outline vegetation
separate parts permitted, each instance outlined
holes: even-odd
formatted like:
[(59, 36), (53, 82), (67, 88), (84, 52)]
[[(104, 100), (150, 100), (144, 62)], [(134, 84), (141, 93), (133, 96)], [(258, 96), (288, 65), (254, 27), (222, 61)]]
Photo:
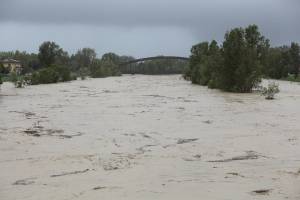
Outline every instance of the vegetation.
[(47, 84), (52, 83), (63, 82), (72, 80), (71, 76), (71, 72), (70, 67), (66, 66), (69, 62), (69, 60), (68, 53), (66, 52), (55, 43), (53, 42), (44, 42), (39, 48), (39, 52), (38, 56), (39, 62), (42, 66), (42, 68), (38, 70), (33, 72), (31, 75), (27, 76), (26, 81), (29, 84), (35, 85), (38, 84)]
[(192, 54), (190, 58), (190, 68), (186, 70), (185, 78), (186, 76), (186, 78), (191, 80), (193, 84), (208, 85), (212, 88), (216, 88), (217, 86), (217, 78), (219, 71), (219, 67), (223, 63), (220, 50), (216, 41), (212, 41), (211, 43), (205, 42), (196, 45), (192, 47), (192, 51), (191, 49)]
[(71, 56), (70, 61), (71, 59), (71, 64), (73, 71), (77, 71), (81, 73), (79, 74), (82, 76), (87, 76), (88, 74), (89, 69), (90, 69), (92, 64), (96, 59), (97, 54), (96, 53), (94, 49), (88, 48), (85, 48), (78, 50), (76, 54)]
[(269, 40), (262, 36), (256, 25), (251, 25), (246, 28), (235, 28), (225, 34), (223, 45), (218, 45), (216, 41), (200, 43), (192, 47), (189, 67), (185, 70), (184, 77), (194, 83), (231, 92), (251, 92), (261, 81), (262, 77), (281, 79), (289, 76), (289, 74), (294, 74), (295, 80), (299, 73), (300, 59), (299, 45), (293, 42), (290, 47), (286, 47), (270, 48)]
[(26, 82), (29, 84), (34, 85), (41, 84), (45, 84), (61, 82), (69, 81), (75, 79), (71, 77), (71, 74), (69, 68), (65, 66), (61, 66), (53, 65), (52, 66), (45, 68), (42, 69), (34, 72), (30, 75), (26, 77)]
[(274, 99), (275, 94), (279, 93), (280, 90), (279, 89), (278, 83), (277, 85), (275, 82), (272, 82), (268, 84), (268, 87), (262, 87), (261, 90), (262, 95), (265, 96), (266, 99), (270, 100)]
[(193, 83), (232, 92), (251, 92), (260, 82), (263, 77), (267, 78), (278, 79), (293, 81), (299, 81), (300, 55), (300, 48), (298, 44), (293, 42), (290, 46), (274, 47), (270, 47), (269, 41), (262, 36), (256, 25), (251, 25), (246, 28), (236, 28), (231, 30), (226, 33), (222, 44), (219, 44), (214, 40), (210, 42), (203, 42), (193, 46), (191, 50), (190, 62), (179, 60), (164, 60), (166, 59), (148, 61), (121, 66), (119, 64), (136, 59), (130, 56), (122, 56), (112, 53), (106, 53), (99, 59), (94, 49), (88, 48), (81, 49), (71, 56), (57, 44), (49, 41), (45, 42), (40, 45), (38, 54), (17, 51), (13, 52), (0, 52), (0, 59), (9, 58), (20, 60), (23, 67), (20, 77), (15, 78), (13, 74), (9, 76), (9, 71), (0, 64), (0, 71), (1, 79), (0, 83), (8, 80), (18, 82), (26, 74), (26, 84), (41, 84), (61, 82), (73, 80), (75, 76), (84, 79), (88, 76), (95, 78), (99, 78), (111, 76), (118, 76), (123, 73), (136, 74), (179, 74), (183, 73), (185, 78)]
[(55, 64), (66, 64), (68, 61), (68, 53), (63, 51), (63, 49), (59, 47), (60, 46), (53, 42), (44, 42), (39, 48), (39, 53), (38, 55), (39, 61), (43, 68), (44, 67), (48, 67)]
[(299, 73), (300, 63), (300, 49), (298, 44), (293, 42), (291, 45), (290, 52), (290, 59), (291, 69), (291, 73), (294, 74), (295, 78), (297, 78)]
[[(21, 52), (17, 50), (18, 51), (12, 52), (0, 52), (0, 60), (7, 58), (10, 58), (15, 59), (20, 61), (23, 67), (22, 74), (29, 73), (35, 70), (37, 70), (42, 67), (41, 66), (39, 62), (38, 55), (33, 53), (31, 54), (24, 51), (25, 52)], [(7, 70), (7, 69), (1, 67), (4, 67), (0, 65), (0, 73), (7, 74), (10, 72), (8, 71)], [(4, 69), (5, 71), (2, 70)]]
[(300, 82), (300, 77), (298, 77), (300, 76), (296, 77), (293, 75), (290, 74), (286, 77), (281, 79), (283, 80), (295, 82)]
[(2, 75), (5, 71), (5, 69), (3, 65), (2, 64), (1, 62), (0, 65), (0, 85), (3, 84)]

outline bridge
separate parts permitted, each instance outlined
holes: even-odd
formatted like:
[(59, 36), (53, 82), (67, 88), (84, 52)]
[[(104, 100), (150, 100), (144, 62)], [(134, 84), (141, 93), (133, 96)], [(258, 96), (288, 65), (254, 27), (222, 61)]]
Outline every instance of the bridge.
[(171, 60), (180, 60), (187, 61), (191, 60), (187, 57), (171, 56), (156, 56), (154, 57), (149, 57), (136, 59), (128, 61), (121, 63), (119, 63), (119, 66), (123, 66), (136, 63), (141, 62), (152, 60), (160, 60), (164, 59)]

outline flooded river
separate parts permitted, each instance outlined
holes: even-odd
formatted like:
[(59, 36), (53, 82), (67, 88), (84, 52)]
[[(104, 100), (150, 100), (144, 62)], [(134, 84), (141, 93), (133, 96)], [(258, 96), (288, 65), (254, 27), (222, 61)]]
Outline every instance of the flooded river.
[(63, 200), (74, 199), (96, 200), (120, 199), (133, 200), (152, 199), (169, 200), (184, 199), (227, 200), (238, 199), (242, 200), (265, 199), (280, 200), (285, 199), (300, 200), (300, 84), (279, 81), (281, 92), (274, 101), (268, 101), (258, 94), (236, 94), (226, 93), (191, 84), (183, 80), (179, 75), (163, 76), (124, 75), (126, 76), (101, 79), (91, 79), (58, 84), (31, 86), (21, 89), (16, 89), (10, 84), (6, 83), (1, 86), (0, 97), (0, 199), (7, 200), (19, 199), (26, 200)]

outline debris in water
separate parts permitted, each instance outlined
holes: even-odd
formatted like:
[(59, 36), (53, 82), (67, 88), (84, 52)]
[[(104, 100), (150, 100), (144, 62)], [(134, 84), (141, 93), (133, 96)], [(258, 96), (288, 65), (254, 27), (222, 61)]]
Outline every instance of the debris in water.
[(86, 170), (79, 171), (69, 172), (65, 172), (61, 174), (52, 175), (49, 177), (57, 177), (69, 175), (80, 174), (85, 173), (91, 170), (89, 169), (84, 169)]
[(64, 132), (64, 130), (60, 129), (45, 129), (43, 126), (39, 125), (39, 122), (41, 121), (39, 121), (33, 125), (32, 128), (29, 128), (24, 131), (22, 131), (28, 135), (36, 137), (45, 136), (51, 136), (58, 137), (62, 139), (71, 139), (71, 138), (83, 135), (83, 133), (79, 132), (77, 134), (69, 135), (63, 134)]
[(35, 178), (28, 178), (26, 179), (18, 180), (14, 183), (12, 184), (15, 185), (29, 185), (35, 183), (33, 180), (37, 179)]
[(194, 139), (178, 139), (177, 144), (183, 144), (193, 142), (199, 140), (196, 138), (192, 138)]
[(269, 189), (263, 189), (259, 190), (256, 190), (252, 191), (252, 194), (259, 195), (267, 195), (272, 191)]
[(257, 159), (262, 156), (260, 156), (260, 155), (253, 151), (248, 151), (247, 150), (246, 155), (238, 156), (227, 159), (217, 160), (207, 161), (210, 162), (229, 162), (233, 161), (248, 160)]
[(117, 91), (105, 90), (102, 91), (105, 93), (119, 93)]
[(36, 137), (40, 137), (41, 136), (38, 132), (38, 131), (30, 129), (28, 129), (23, 132), (25, 133), (32, 136)]
[[(231, 173), (227, 173), (227, 175), (238, 176), (243, 178), (246, 177), (236, 172), (229, 172)], [(229, 178), (227, 176), (224, 178)]]
[(149, 139), (151, 139), (151, 136), (150, 136), (145, 133), (141, 133), (143, 132), (139, 133), (142, 137)]
[(99, 186), (98, 187), (94, 187), (93, 190), (97, 190), (106, 189), (106, 187), (101, 186), (103, 187)]
[(201, 159), (201, 155), (199, 154), (195, 155), (194, 154), (193, 158), (183, 158), (184, 161), (200, 161)]

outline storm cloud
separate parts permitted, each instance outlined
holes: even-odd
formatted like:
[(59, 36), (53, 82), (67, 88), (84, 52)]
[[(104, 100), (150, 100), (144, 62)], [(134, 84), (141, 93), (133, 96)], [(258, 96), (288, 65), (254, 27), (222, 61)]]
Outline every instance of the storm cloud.
[(58, 42), (64, 48), (72, 52), (82, 47), (89, 46), (96, 49), (99, 54), (111, 51), (121, 54), (130, 54), (138, 57), (163, 54), (168, 55), (188, 55), (192, 44), (205, 40), (215, 39), (221, 43), (225, 31), (235, 27), (257, 24), (265, 36), (270, 39), (273, 45), (288, 44), (292, 41), (299, 41), (300, 31), (299, 21), (300, 17), (300, 2), (295, 0), (167, 0), (52, 0), (0, 0), (0, 51), (17, 49), (31, 51), (36, 51), (38, 46), (42, 41), (51, 40)]

